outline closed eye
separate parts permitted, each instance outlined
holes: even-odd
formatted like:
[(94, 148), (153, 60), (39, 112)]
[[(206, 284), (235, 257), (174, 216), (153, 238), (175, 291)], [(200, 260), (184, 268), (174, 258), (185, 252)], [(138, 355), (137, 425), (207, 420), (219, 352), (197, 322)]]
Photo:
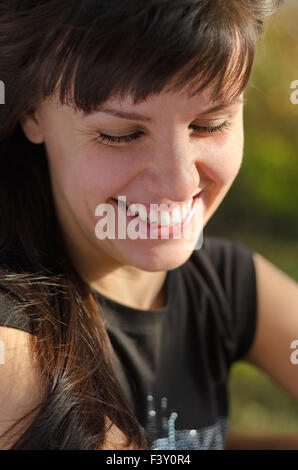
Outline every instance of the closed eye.
[[(129, 143), (138, 140), (144, 133), (143, 131), (139, 131), (129, 135), (119, 136), (113, 136), (102, 133), (96, 138), (99, 142), (108, 145), (112, 144)], [(198, 126), (192, 125), (191, 128), (197, 133), (203, 135), (212, 135), (222, 133), (227, 129), (231, 127), (231, 125), (227, 120), (221, 124), (217, 126)]]
[(115, 143), (117, 144), (123, 142), (128, 143), (134, 140), (135, 140), (139, 139), (142, 134), (144, 134), (144, 132), (140, 131), (138, 132), (124, 136), (112, 136), (105, 134), (101, 133), (97, 138), (101, 143), (104, 143), (108, 145), (111, 143)]
[(231, 125), (229, 121), (226, 121), (221, 124), (217, 126), (198, 126), (192, 125), (191, 127), (197, 132), (213, 134), (225, 132), (225, 130), (231, 127)]

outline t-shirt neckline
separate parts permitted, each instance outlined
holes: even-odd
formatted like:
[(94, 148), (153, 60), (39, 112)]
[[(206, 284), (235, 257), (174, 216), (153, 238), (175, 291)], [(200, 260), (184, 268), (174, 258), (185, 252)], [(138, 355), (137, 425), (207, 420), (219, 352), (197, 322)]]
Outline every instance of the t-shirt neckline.
[[(91, 287), (90, 288), (96, 299), (105, 312), (108, 308), (109, 313), (107, 318), (108, 322), (112, 321), (113, 323), (122, 324), (122, 326), (149, 326), (160, 320), (172, 307), (174, 299), (175, 289), (173, 285), (176, 269), (168, 270), (165, 281), (166, 303), (163, 307), (154, 309), (138, 309), (118, 302), (103, 294)], [(103, 317), (105, 317), (104, 312), (103, 313)]]

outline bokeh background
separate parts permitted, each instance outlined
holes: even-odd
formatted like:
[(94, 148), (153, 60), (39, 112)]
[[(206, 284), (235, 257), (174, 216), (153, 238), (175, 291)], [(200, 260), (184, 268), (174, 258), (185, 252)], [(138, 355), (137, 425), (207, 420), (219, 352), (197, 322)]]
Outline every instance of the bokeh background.
[[(294, 105), (290, 98), (293, 91), (290, 86), (293, 81), (298, 79), (298, 0), (286, 0), (280, 11), (268, 21), (266, 31), (260, 43), (252, 77), (245, 93), (245, 148), (243, 165), (237, 178), (225, 199), (205, 228), (204, 235), (214, 235), (223, 236), (242, 243), (261, 254), (298, 282), (298, 105)], [(267, 376), (256, 368), (244, 362), (238, 362), (233, 366), (230, 382), (231, 427), (250, 433), (271, 432), (285, 433), (298, 432), (298, 404), (288, 396)]]

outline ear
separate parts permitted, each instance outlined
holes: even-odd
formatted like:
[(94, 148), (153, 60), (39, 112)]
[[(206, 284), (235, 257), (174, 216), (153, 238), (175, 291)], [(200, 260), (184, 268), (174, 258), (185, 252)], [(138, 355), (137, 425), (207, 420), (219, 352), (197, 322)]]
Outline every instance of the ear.
[(44, 142), (44, 137), (42, 133), (39, 117), (37, 111), (38, 110), (33, 110), (30, 112), (25, 113), (27, 114), (22, 115), (19, 121), (25, 135), (29, 141), (36, 144), (40, 144)]

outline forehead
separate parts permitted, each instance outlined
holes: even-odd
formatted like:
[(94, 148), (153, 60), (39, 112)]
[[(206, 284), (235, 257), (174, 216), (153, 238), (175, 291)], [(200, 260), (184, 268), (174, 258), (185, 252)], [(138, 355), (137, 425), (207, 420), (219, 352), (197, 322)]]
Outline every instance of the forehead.
[(242, 93), (231, 99), (213, 101), (212, 96), (212, 90), (207, 89), (191, 97), (186, 91), (171, 93), (165, 92), (153, 95), (139, 103), (135, 104), (132, 96), (127, 96), (123, 99), (113, 97), (102, 104), (95, 110), (89, 113), (82, 113), (82, 117), (86, 122), (90, 121), (100, 113), (108, 114), (119, 118), (149, 122), (153, 121), (161, 116), (180, 114), (191, 117), (194, 114), (199, 114), (203, 116), (209, 114), (223, 110), (230, 106), (243, 102)]
[[(120, 108), (131, 108), (140, 109), (144, 108), (153, 110), (162, 103), (165, 105), (171, 106), (175, 102), (177, 106), (185, 104), (189, 105), (193, 103), (195, 104), (208, 105), (212, 100), (212, 89), (209, 87), (198, 93), (196, 93), (193, 97), (187, 89), (180, 91), (173, 91), (166, 89), (158, 93), (150, 95), (143, 100), (135, 103), (134, 98), (130, 93), (123, 96), (113, 96), (98, 106), (97, 110), (109, 106), (116, 106)], [(83, 113), (87, 116), (93, 113)]]
[(145, 99), (135, 104), (133, 95), (128, 94), (124, 96), (113, 96), (102, 103), (92, 112), (86, 113), (77, 109), (73, 104), (63, 104), (60, 102), (58, 92), (41, 104), (41, 106), (45, 112), (52, 112), (67, 115), (74, 119), (77, 118), (86, 123), (91, 122), (103, 113), (120, 118), (143, 121), (144, 123), (152, 121), (163, 115), (176, 114), (180, 113), (184, 115), (201, 114), (207, 114), (213, 111), (219, 111), (224, 108), (242, 101), (242, 93), (234, 98), (230, 99), (221, 99), (215, 102), (212, 98), (213, 94), (213, 88), (207, 87), (193, 96), (187, 88), (181, 91), (171, 91), (166, 89), (159, 93), (150, 95)]

